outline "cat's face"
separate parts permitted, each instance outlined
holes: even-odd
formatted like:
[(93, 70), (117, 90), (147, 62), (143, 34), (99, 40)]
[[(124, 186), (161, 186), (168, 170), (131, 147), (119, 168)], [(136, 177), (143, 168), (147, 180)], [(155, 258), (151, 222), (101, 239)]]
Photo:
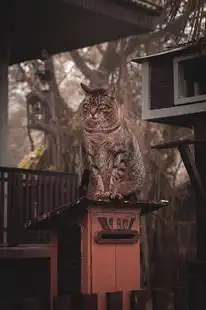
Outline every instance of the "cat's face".
[(84, 125), (87, 129), (94, 130), (108, 130), (114, 126), (119, 120), (119, 108), (114, 95), (113, 91), (104, 89), (103, 88), (90, 90), (85, 84), (80, 84), (85, 93), (85, 98), (83, 102), (83, 115)]

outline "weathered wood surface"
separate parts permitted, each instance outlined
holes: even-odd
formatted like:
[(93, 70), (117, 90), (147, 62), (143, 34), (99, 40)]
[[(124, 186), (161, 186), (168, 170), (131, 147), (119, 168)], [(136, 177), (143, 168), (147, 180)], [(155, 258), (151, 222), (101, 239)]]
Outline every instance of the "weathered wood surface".
[(40, 242), (47, 243), (49, 238), (49, 234), (40, 232), (29, 232), (24, 230), (24, 223), (37, 217), (41, 214), (73, 201), (78, 197), (78, 178), (76, 174), (71, 174), (56, 172), (38, 171), (13, 168), (6, 168), (0, 167), (0, 243), (8, 244), (12, 246), (22, 243), (35, 243)]

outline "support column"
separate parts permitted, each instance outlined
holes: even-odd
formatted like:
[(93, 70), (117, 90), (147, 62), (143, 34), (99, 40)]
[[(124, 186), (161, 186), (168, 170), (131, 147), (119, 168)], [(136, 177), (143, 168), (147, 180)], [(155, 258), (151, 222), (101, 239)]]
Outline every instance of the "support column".
[[(206, 302), (205, 298), (206, 292), (206, 245), (205, 241), (206, 229), (206, 210), (205, 199), (199, 195), (196, 198), (196, 216), (197, 248), (197, 258), (195, 262), (189, 264), (189, 279), (188, 286), (189, 308), (191, 310), (199, 310), (206, 309)], [(195, 146), (195, 156), (196, 166), (200, 176), (202, 184), (203, 190), (205, 193), (206, 191), (206, 145), (203, 143), (196, 143)], [(200, 115), (196, 118), (194, 118), (194, 134), (195, 140), (200, 140), (206, 138), (206, 119), (205, 115)]]
[(0, 52), (0, 166), (8, 166), (9, 164), (8, 143), (8, 75), (9, 53), (9, 46), (7, 42), (3, 41), (1, 45)]
[[(206, 261), (206, 246), (205, 242), (206, 228), (206, 208), (205, 203), (200, 196), (198, 198), (197, 196), (196, 216), (197, 238), (197, 259), (202, 261)], [(203, 185), (203, 189), (206, 193), (206, 144), (195, 144), (195, 158), (196, 166), (200, 176)], [(202, 116), (198, 116), (195, 123), (194, 128), (194, 134), (195, 140), (202, 139), (206, 139), (206, 116), (204, 115)]]

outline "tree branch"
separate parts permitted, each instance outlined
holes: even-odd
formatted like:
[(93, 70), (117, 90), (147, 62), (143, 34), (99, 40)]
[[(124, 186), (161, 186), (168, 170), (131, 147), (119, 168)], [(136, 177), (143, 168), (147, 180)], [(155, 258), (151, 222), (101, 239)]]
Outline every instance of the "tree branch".
[(24, 70), (21, 65), (22, 64), (17, 64), (17, 66), (20, 71), (24, 77), (25, 80), (28, 84), (31, 90), (31, 94), (30, 92), (27, 96), (27, 101), (30, 97), (31, 96), (36, 96), (41, 103), (48, 106), (49, 108), (49, 103), (47, 98), (40, 92), (42, 91), (37, 90), (33, 85), (32, 79), (27, 76)]
[(30, 129), (42, 131), (47, 133), (48, 134), (53, 134), (51, 135), (56, 136), (56, 134), (57, 134), (55, 129), (48, 125), (44, 123), (36, 121), (35, 124), (29, 125), (28, 124), (28, 129)]
[(115, 71), (116, 68), (120, 65), (121, 59), (120, 55), (117, 51), (118, 41), (114, 41), (116, 42), (109, 42), (99, 65), (98, 69), (95, 71), (93, 71), (93, 73), (90, 79), (90, 86), (93, 87), (98, 87), (107, 86), (110, 74)]
[(104, 49), (102, 44), (98, 44), (100, 45), (97, 45), (97, 48), (100, 54), (103, 55), (105, 51), (105, 49)]
[(142, 44), (144, 44), (148, 43), (148, 37), (150, 42), (157, 40), (164, 36), (168, 34), (176, 36), (181, 28), (185, 20), (185, 16), (181, 16), (172, 22), (169, 23), (165, 28), (158, 31), (153, 32), (145, 35), (145, 34), (137, 36), (130, 38), (130, 39), (127, 46), (125, 50), (125, 53), (126, 57), (127, 57), (134, 52), (137, 48), (139, 46)]
[(75, 64), (78, 68), (84, 75), (86, 78), (90, 79), (92, 75), (93, 71), (94, 70), (92, 70), (88, 67), (83, 59), (78, 52), (79, 51), (74, 51), (70, 52), (70, 54), (72, 58), (75, 63)]
[(53, 76), (52, 80), (50, 84), (51, 89), (49, 90), (54, 94), (55, 102), (56, 102), (55, 106), (58, 107), (58, 105), (62, 105), (62, 108), (67, 112), (67, 116), (70, 117), (72, 117), (73, 113), (72, 109), (70, 109), (64, 99), (61, 95), (57, 83), (54, 72), (54, 68), (53, 57), (50, 57), (46, 62), (47, 69), (49, 69)]

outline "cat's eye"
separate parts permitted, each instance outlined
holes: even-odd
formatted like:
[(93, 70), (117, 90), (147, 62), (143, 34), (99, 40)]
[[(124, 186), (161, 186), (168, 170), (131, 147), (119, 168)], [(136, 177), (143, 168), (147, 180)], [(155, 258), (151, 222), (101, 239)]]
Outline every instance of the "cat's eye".
[(86, 111), (89, 109), (89, 105), (88, 104), (84, 104), (83, 106), (83, 110)]
[(101, 108), (105, 111), (111, 111), (112, 109), (113, 108), (106, 106), (104, 106)]
[(110, 110), (111, 108), (111, 107), (105, 104), (102, 104), (101, 107), (103, 110)]

